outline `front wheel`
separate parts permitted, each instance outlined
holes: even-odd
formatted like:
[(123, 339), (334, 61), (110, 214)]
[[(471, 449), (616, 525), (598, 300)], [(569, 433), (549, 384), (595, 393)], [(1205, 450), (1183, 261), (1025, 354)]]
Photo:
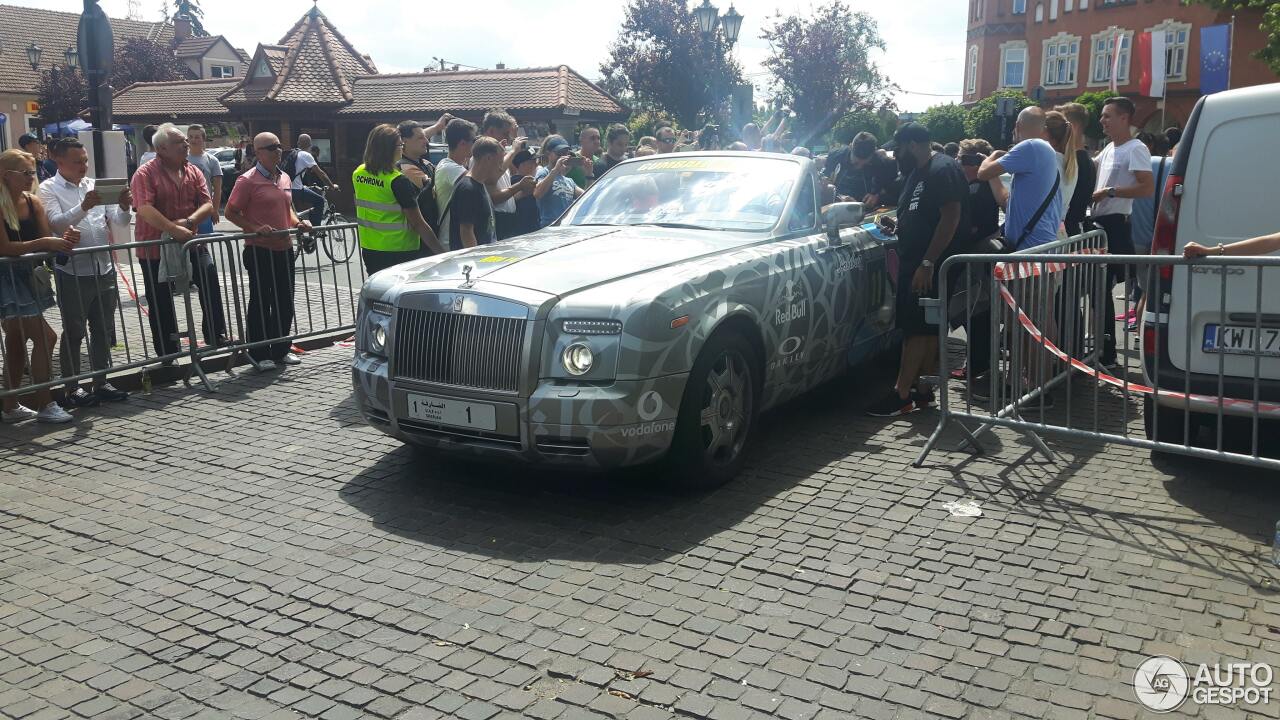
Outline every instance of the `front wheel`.
[[(353, 255), (356, 244), (355, 240), (347, 230), (323, 230), (322, 245), (326, 256), (335, 264), (346, 263)], [(342, 225), (350, 223), (342, 214), (335, 212), (329, 218), (328, 225)]]
[(695, 361), (680, 407), (675, 438), (669, 458), (685, 486), (696, 489), (710, 489), (726, 482), (738, 474), (744, 461), (746, 446), (754, 424), (757, 405), (758, 372), (751, 347), (740, 335), (726, 333), (712, 337)]

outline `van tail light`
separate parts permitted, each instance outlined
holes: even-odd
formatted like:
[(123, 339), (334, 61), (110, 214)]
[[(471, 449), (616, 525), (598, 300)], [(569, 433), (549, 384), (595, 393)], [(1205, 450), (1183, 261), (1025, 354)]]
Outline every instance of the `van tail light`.
[[(1151, 253), (1155, 255), (1173, 255), (1176, 247), (1178, 221), (1182, 199), (1184, 177), (1171, 174), (1167, 179), (1161, 197), (1156, 218)], [(1160, 277), (1166, 281), (1172, 281), (1173, 265), (1160, 266)]]
[(1154, 357), (1158, 350), (1157, 343), (1157, 330), (1154, 322), (1148, 322), (1143, 324), (1143, 332), (1144, 356), (1149, 358)]

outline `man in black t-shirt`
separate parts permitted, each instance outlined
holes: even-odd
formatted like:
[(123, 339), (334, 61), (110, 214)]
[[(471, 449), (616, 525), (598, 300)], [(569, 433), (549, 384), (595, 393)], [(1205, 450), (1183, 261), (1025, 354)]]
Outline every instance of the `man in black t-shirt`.
[(503, 174), (505, 158), (502, 146), (495, 140), (483, 135), (473, 143), (471, 168), (456, 181), (446, 213), (450, 229), (450, 245), (453, 250), (490, 244), (496, 241), (496, 230), (493, 206), (486, 186), (495, 182)]
[(403, 121), (397, 127), (404, 144), (402, 155), (396, 162), (397, 169), (406, 176), (419, 188), (417, 204), (424, 218), (433, 231), (439, 234), (439, 212), (434, 193), (435, 166), (428, 161), (429, 138), (443, 131), (452, 116), (446, 113), (434, 125), (427, 127), (415, 121)]
[[(897, 131), (895, 154), (906, 178), (898, 206), (896, 233), (898, 239), (899, 271), (897, 281), (896, 324), (903, 334), (902, 358), (896, 386), (867, 409), (868, 414), (885, 417), (901, 415), (926, 407), (932, 400), (932, 393), (923, 389), (912, 392), (921, 375), (936, 367), (938, 356), (938, 326), (927, 323), (920, 299), (938, 297), (937, 271), (953, 243), (964, 240), (970, 230), (967, 215), (968, 184), (958, 163), (947, 155), (932, 153), (927, 128), (910, 122)], [(940, 307), (939, 315), (945, 318), (945, 311)]]
[(605, 139), (605, 153), (595, 165), (595, 177), (599, 177), (614, 166), (627, 159), (626, 155), (631, 139), (631, 133), (625, 125), (615, 123), (608, 127)]
[[(515, 237), (536, 231), (540, 228), (540, 214), (536, 199), (531, 192), (526, 193), (522, 192), (516, 195), (516, 224)], [(532, 177), (537, 170), (537, 160), (535, 155), (527, 150), (521, 150), (513, 156), (511, 168), (512, 175), (511, 179), (513, 184), (517, 183), (524, 177)]]
[(870, 210), (882, 205), (892, 205), (897, 199), (898, 188), (897, 181), (898, 170), (893, 161), (878, 146), (878, 141), (871, 133), (863, 132), (858, 134), (848, 146), (828, 155), (824, 168), (824, 173), (836, 187), (836, 192), (854, 201), (863, 203)]

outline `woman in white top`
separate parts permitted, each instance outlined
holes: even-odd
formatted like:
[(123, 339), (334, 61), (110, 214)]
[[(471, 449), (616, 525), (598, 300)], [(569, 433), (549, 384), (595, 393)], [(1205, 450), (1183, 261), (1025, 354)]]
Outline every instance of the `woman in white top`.
[[(1077, 165), (1077, 152), (1079, 148), (1077, 134), (1072, 131), (1072, 126), (1063, 113), (1055, 110), (1045, 113), (1045, 130), (1051, 145), (1057, 153), (1061, 179), (1060, 188), (1065, 202), (1073, 197), (1079, 177), (1079, 169)], [(1059, 228), (1059, 238), (1065, 237), (1065, 229)]]

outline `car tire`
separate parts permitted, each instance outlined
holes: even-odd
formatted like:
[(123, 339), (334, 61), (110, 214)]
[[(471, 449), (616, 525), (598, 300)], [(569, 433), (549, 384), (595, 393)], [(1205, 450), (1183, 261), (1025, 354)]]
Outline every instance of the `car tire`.
[[(1144, 401), (1144, 423), (1145, 433), (1148, 440), (1175, 445), (1188, 445), (1188, 435), (1184, 427), (1183, 413), (1179, 409), (1164, 407), (1157, 404), (1148, 396)], [(1193, 437), (1198, 423), (1193, 416), (1190, 425), (1191, 433)]]
[(668, 460), (684, 488), (699, 490), (714, 488), (734, 478), (741, 470), (756, 418), (762, 377), (752, 347), (741, 335), (731, 332), (714, 334), (703, 348), (693, 366), (680, 406), (674, 440)]

